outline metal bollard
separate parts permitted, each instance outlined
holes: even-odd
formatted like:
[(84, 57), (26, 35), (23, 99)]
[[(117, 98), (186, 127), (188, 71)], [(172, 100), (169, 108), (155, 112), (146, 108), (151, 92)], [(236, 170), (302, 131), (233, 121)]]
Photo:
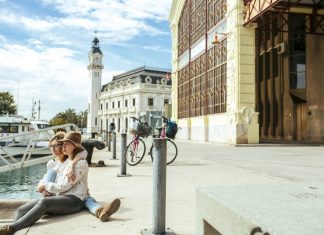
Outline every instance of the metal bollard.
[(127, 137), (126, 133), (122, 133), (121, 136), (121, 175), (125, 175), (126, 173), (126, 137)]
[(105, 140), (104, 140), (106, 144), (107, 147), (108, 145), (108, 132), (104, 132), (105, 136), (104, 134)]
[(167, 235), (175, 234), (169, 228), (165, 229), (166, 205), (166, 160), (167, 144), (166, 139), (155, 138), (157, 139), (153, 139), (153, 157), (154, 155), (153, 162), (153, 202), (152, 231), (146, 229), (142, 230), (142, 234), (146, 235), (155, 234), (163, 234)]
[(111, 134), (112, 135), (110, 131), (108, 131), (107, 138), (107, 143), (108, 151), (111, 151), (111, 143), (112, 139), (111, 136), (112, 138)]
[(120, 174), (116, 175), (120, 177), (131, 176), (126, 174), (126, 150), (127, 144), (126, 146), (127, 139), (127, 135), (126, 133), (122, 133), (121, 136), (121, 170)]
[(114, 131), (112, 134), (112, 143), (113, 141), (112, 148), (113, 155), (112, 159), (116, 160), (116, 134)]

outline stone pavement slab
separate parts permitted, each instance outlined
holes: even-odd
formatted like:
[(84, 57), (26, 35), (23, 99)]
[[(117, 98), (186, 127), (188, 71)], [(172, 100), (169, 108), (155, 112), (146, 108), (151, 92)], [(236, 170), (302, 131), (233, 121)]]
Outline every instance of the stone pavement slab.
[[(196, 143), (188, 141), (176, 141), (179, 149), (179, 155), (174, 164), (167, 167), (167, 193), (166, 226), (173, 230), (178, 235), (191, 235), (196, 234), (196, 187), (236, 186), (243, 187), (252, 185), (283, 184), (297, 184), (301, 183), (311, 186), (322, 181), (324, 177), (324, 146), (310, 147), (262, 147), (244, 148), (208, 143)], [(117, 141), (117, 160), (111, 160), (113, 154), (106, 149), (99, 151), (95, 151), (92, 161), (104, 160), (107, 165), (106, 167), (91, 167), (89, 173), (89, 186), (91, 195), (103, 203), (107, 203), (117, 197), (121, 199), (121, 209), (113, 215), (110, 221), (103, 223), (85, 210), (80, 213), (64, 216), (59, 216), (46, 218), (27, 229), (23, 230), (15, 234), (22, 234), (37, 235), (41, 234), (56, 235), (60, 233), (75, 235), (90, 234), (131, 235), (139, 235), (144, 228), (151, 229), (152, 221), (152, 165), (149, 156), (145, 156), (143, 163), (133, 167), (127, 166), (127, 172), (132, 177), (116, 177), (120, 172), (120, 156), (119, 141)]]

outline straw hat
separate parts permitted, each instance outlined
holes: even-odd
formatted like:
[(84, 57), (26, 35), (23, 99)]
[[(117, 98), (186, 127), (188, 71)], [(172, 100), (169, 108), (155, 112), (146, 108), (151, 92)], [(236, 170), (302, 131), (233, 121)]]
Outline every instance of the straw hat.
[(81, 134), (79, 132), (73, 131), (69, 131), (71, 132), (66, 133), (63, 139), (59, 140), (56, 141), (60, 142), (64, 142), (68, 141), (72, 143), (76, 146), (80, 148), (84, 149), (82, 145), (81, 144)]

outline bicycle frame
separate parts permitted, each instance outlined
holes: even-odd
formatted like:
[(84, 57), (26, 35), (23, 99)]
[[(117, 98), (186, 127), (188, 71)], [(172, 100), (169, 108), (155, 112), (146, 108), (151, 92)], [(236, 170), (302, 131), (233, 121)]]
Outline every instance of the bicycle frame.
[[(140, 135), (139, 135), (135, 132), (132, 140), (128, 145), (126, 149), (126, 160), (129, 165), (134, 166), (140, 163), (144, 157), (145, 155), (146, 149), (146, 145)], [(160, 131), (158, 135), (153, 135), (154, 138), (159, 138), (166, 139), (167, 141), (167, 164), (170, 164), (176, 159), (178, 151), (176, 144), (171, 139), (166, 136), (166, 128), (168, 124), (169, 120), (166, 118), (162, 116), (163, 120), (163, 123), (162, 128), (156, 128)], [(152, 144), (148, 153), (151, 157), (152, 162), (153, 160), (152, 152), (153, 148), (153, 141)], [(134, 117), (130, 117), (132, 118), (140, 122), (140, 120)]]

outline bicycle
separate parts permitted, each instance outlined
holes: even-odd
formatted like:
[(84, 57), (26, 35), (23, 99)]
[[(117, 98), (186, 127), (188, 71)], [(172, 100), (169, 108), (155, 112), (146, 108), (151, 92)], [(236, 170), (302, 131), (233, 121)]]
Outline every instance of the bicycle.
[[(173, 122), (161, 115), (163, 122), (162, 128), (155, 128), (160, 132), (156, 135), (153, 135), (153, 138), (157, 138), (166, 139), (167, 141), (167, 151), (166, 155), (167, 159), (167, 165), (171, 164), (176, 159), (178, 152), (177, 146), (173, 141), (174, 138), (177, 131), (177, 125)], [(150, 149), (149, 154), (151, 157), (152, 162), (153, 160), (153, 142), (152, 145)]]
[[(135, 129), (132, 135), (134, 135), (133, 139), (126, 148), (126, 161), (129, 165), (134, 166), (140, 163), (143, 159), (145, 155), (146, 149), (146, 144), (142, 138), (146, 138), (151, 134), (151, 129), (146, 122), (141, 122), (138, 118), (132, 117), (131, 118), (139, 123), (138, 124), (135, 132)], [(160, 128), (156, 128), (159, 132), (159, 134), (153, 135), (154, 139), (158, 137), (167, 139), (167, 165), (171, 164), (175, 160), (177, 156), (178, 150), (176, 144), (172, 140), (176, 134), (177, 128), (176, 124), (170, 121), (166, 118), (162, 116), (163, 121), (164, 125)], [(176, 130), (172, 132), (172, 128), (166, 131), (166, 129), (171, 123), (175, 124)], [(153, 142), (149, 152), (152, 162), (153, 160)]]
[(134, 166), (140, 163), (144, 157), (146, 151), (146, 147), (145, 143), (142, 138), (147, 137), (148, 137), (151, 131), (151, 129), (145, 121), (145, 123), (140, 121), (140, 119), (134, 117), (130, 117), (134, 120), (138, 122), (136, 129), (137, 130), (133, 129), (133, 140), (127, 145), (126, 150), (126, 161), (130, 166)]

